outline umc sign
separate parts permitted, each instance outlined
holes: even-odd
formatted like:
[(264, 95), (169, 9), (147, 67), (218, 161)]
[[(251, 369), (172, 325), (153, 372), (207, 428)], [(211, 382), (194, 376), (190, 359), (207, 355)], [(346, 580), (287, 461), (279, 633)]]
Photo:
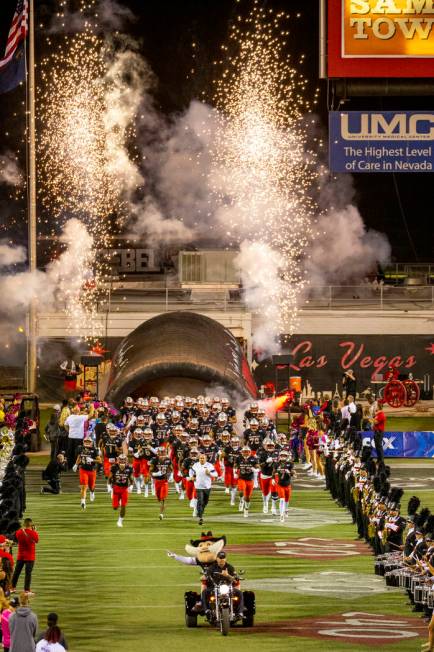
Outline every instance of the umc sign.
[(434, 168), (434, 112), (374, 112), (342, 111), (329, 113), (329, 143), (330, 167), (333, 172), (432, 172)]
[(434, 77), (434, 0), (328, 0), (328, 77)]

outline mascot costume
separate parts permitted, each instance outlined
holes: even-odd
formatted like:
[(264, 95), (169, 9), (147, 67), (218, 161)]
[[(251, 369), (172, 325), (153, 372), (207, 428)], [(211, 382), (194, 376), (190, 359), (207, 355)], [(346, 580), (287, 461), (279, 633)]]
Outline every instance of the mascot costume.
[(216, 561), (218, 553), (222, 550), (226, 543), (226, 536), (214, 537), (211, 531), (201, 533), (201, 538), (197, 540), (192, 540), (184, 547), (189, 556), (183, 556), (167, 551), (168, 556), (183, 564), (190, 565), (199, 566), (205, 571), (207, 567)]

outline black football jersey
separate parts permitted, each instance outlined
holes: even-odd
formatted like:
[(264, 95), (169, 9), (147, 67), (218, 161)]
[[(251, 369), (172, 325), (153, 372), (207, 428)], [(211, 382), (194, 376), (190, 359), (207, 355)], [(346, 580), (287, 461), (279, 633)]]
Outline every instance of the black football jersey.
[(105, 436), (103, 439), (103, 449), (105, 457), (114, 462), (118, 454), (122, 453), (122, 445), (123, 441), (120, 436), (113, 437)]
[(181, 469), (182, 476), (186, 478), (189, 478), (189, 471), (193, 464), (197, 462), (198, 461), (197, 457), (193, 459), (189, 457), (185, 457), (182, 462)]
[(294, 466), (292, 462), (286, 461), (278, 461), (275, 466), (275, 473), (277, 477), (277, 481), (279, 485), (284, 487), (286, 486), (290, 486), (292, 481), (293, 470)]
[(78, 464), (81, 469), (89, 471), (92, 471), (96, 469), (96, 459), (99, 455), (99, 451), (93, 446), (88, 448), (83, 445), (79, 449), (78, 458), (79, 456), (79, 462)]
[(237, 469), (238, 473), (240, 479), (247, 480), (253, 480), (254, 476), (254, 470), (257, 466), (257, 458), (252, 456), (246, 458), (241, 455), (240, 454), (237, 458), (235, 465)]
[(159, 457), (154, 457), (151, 461), (152, 472), (153, 476), (156, 480), (167, 480), (172, 470), (172, 464), (169, 458), (160, 459)]
[(227, 446), (223, 449), (224, 459), (224, 465), (227, 467), (233, 467), (240, 453), (240, 448), (234, 449), (231, 445)]
[(258, 429), (257, 432), (247, 428), (244, 432), (244, 441), (246, 445), (248, 445), (251, 450), (256, 451), (261, 447), (263, 439), (265, 438), (265, 431)]
[(168, 439), (170, 433), (169, 430), (169, 426), (165, 424), (161, 426), (157, 424), (153, 424), (152, 429), (154, 434), (154, 438), (158, 443), (158, 445), (160, 445)]
[(219, 455), (219, 451), (218, 447), (214, 444), (209, 445), (211, 446), (203, 446), (203, 445), (199, 447), (199, 452), (205, 454), (207, 458), (207, 461), (211, 463), (211, 464), (215, 464), (218, 459)]
[(136, 459), (141, 459), (143, 458), (143, 454), (144, 440), (141, 438), (132, 438), (129, 443), (128, 449)]
[(260, 450), (258, 458), (262, 477), (270, 477), (273, 475), (275, 466), (278, 460), (278, 452), (276, 451), (271, 452), (264, 450)]
[(121, 487), (127, 487), (132, 483), (130, 482), (133, 471), (132, 467), (128, 463), (122, 470), (118, 464), (116, 464), (111, 467), (112, 484)]

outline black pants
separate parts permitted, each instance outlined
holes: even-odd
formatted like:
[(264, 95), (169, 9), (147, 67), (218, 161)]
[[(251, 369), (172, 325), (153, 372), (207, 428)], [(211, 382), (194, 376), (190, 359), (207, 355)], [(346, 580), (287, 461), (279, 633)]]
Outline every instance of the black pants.
[(78, 453), (78, 448), (83, 445), (83, 439), (78, 439), (68, 438), (68, 449), (67, 453), (68, 467), (69, 471), (73, 467), (76, 461)]
[(59, 439), (55, 439), (54, 441), (50, 441), (50, 459), (53, 460), (55, 459), (58, 453), (58, 445)]
[(34, 561), (29, 561), (17, 560), (12, 580), (12, 587), (16, 588), (23, 567), (25, 567), (25, 572), (24, 591), (30, 591), (32, 570), (34, 566)]
[(374, 431), (374, 441), (377, 454), (377, 458), (381, 463), (384, 459), (383, 442), (383, 437), (384, 433), (381, 431)]
[(197, 489), (197, 515), (200, 519), (202, 517), (209, 500), (211, 489)]
[(59, 494), (60, 492), (60, 481), (61, 480), (52, 478), (46, 480), (48, 485), (50, 486), (46, 487), (43, 487), (43, 493)]

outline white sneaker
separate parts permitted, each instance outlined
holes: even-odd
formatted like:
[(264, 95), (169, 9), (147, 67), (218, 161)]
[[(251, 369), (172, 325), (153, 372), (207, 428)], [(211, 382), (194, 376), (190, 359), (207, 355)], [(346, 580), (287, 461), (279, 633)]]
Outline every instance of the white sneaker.
[(197, 510), (195, 507), (193, 510), (193, 515), (192, 513), (193, 518), (196, 518), (197, 516)]
[(152, 485), (151, 490), (151, 495), (154, 496), (155, 496), (155, 487), (156, 486)]
[(86, 508), (86, 502), (85, 500), (81, 500), (81, 507), (84, 511)]
[(272, 504), (271, 513), (273, 515), (277, 515), (277, 511), (275, 506), (273, 505)]
[(95, 492), (90, 492), (90, 501), (93, 502), (94, 502), (95, 498)]
[(107, 485), (107, 493), (111, 493), (112, 492), (112, 488), (110, 484), (108, 482)]
[(191, 499), (189, 503), (189, 507), (192, 508), (194, 508), (194, 499)]
[(230, 502), (230, 506), (235, 506), (235, 500), (231, 498)]
[(249, 510), (247, 509), (242, 510), (244, 511), (244, 518), (248, 518), (249, 514)]
[(315, 475), (313, 471), (311, 470), (310, 469), (307, 473), (308, 476), (313, 476)]
[(230, 490), (229, 487), (226, 487), (225, 490), (225, 494), (230, 494)]
[(311, 463), (307, 463), (303, 466), (303, 470), (310, 470), (312, 468), (312, 464)]
[(184, 497), (184, 493), (182, 490), (179, 495), (179, 500), (184, 500), (185, 496)]
[(263, 512), (264, 514), (268, 514), (269, 510), (268, 505), (264, 505), (263, 508)]
[(147, 485), (145, 485), (144, 492), (144, 497), (147, 498), (149, 494), (149, 490)]
[(159, 520), (163, 520), (164, 518), (164, 514), (160, 513), (159, 516)]
[(121, 518), (119, 518), (117, 522), (117, 527), (123, 527), (123, 522)]
[(238, 508), (240, 512), (242, 512), (244, 508), (244, 500), (242, 497), (239, 502), (239, 506)]
[(283, 513), (280, 517), (280, 522), (282, 522), (282, 524), (285, 520), (285, 516)]
[(141, 494), (141, 488), (139, 485), (136, 489), (136, 493), (139, 494)]

